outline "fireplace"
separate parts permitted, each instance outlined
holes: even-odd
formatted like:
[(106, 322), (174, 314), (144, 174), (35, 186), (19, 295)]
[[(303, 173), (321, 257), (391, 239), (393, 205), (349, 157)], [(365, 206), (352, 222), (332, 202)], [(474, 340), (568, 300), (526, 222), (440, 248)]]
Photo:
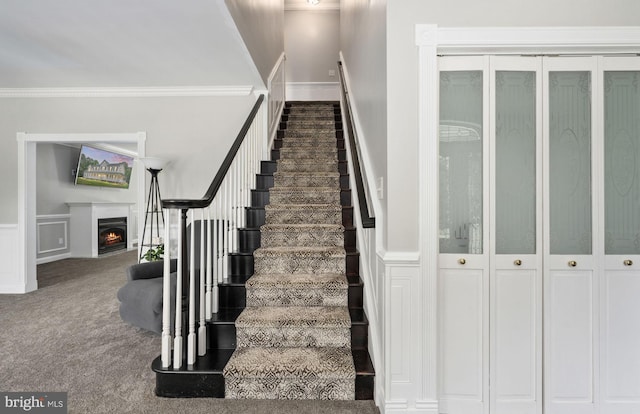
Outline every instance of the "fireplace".
[(98, 255), (128, 248), (127, 247), (127, 217), (117, 217), (115, 218), (104, 218), (98, 219)]

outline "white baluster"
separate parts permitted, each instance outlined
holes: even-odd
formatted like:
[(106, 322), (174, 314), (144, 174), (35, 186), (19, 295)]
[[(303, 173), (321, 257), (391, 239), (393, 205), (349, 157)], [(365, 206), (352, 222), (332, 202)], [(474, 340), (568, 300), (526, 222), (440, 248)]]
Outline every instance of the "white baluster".
[(195, 362), (196, 346), (196, 314), (195, 301), (196, 297), (195, 268), (195, 222), (194, 218), (195, 214), (194, 210), (191, 210), (190, 254), (189, 285), (189, 316), (189, 330), (187, 338), (187, 361), (188, 365), (193, 365)]
[(209, 236), (210, 240), (211, 251), (209, 256), (210, 260), (208, 267), (208, 271), (210, 274), (212, 285), (212, 290), (211, 311), (210, 318), (213, 314), (218, 312), (218, 297), (219, 293), (218, 288), (218, 274), (217, 267), (218, 269), (217, 258), (218, 253), (217, 232), (217, 219), (216, 221), (217, 196), (213, 201), (210, 211), (212, 210), (213, 214), (213, 219), (210, 218), (211, 224)]
[(223, 196), (220, 192), (217, 197), (217, 207), (216, 234), (216, 240), (217, 244), (218, 252), (216, 259), (216, 264), (218, 279), (218, 283), (223, 282), (224, 272), (223, 260), (222, 259), (224, 255), (223, 222), (222, 206), (223, 204)]
[(200, 254), (200, 271), (199, 275), (200, 279), (199, 288), (199, 325), (197, 339), (198, 337), (198, 355), (203, 356), (206, 352), (206, 318), (205, 314), (206, 308), (205, 300), (206, 296), (205, 291), (206, 290), (205, 283), (206, 276), (205, 257), (206, 251), (211, 249), (205, 249), (205, 226), (204, 209), (201, 209)]
[(207, 238), (206, 247), (207, 245), (206, 254), (206, 276), (205, 315), (206, 319), (210, 319), (212, 315), (213, 301), (213, 293), (212, 252), (215, 252), (212, 242), (212, 231), (211, 210), (213, 207), (213, 201), (207, 210)]
[(182, 349), (183, 345), (182, 330), (182, 281), (183, 277), (182, 264), (183, 260), (182, 253), (182, 246), (183, 242), (182, 235), (182, 218), (181, 215), (179, 219), (180, 225), (178, 240), (177, 269), (176, 292), (175, 325), (174, 352), (174, 361), (173, 366), (175, 370), (182, 366)]
[(228, 265), (229, 243), (230, 242), (229, 237), (228, 231), (229, 225), (229, 199), (228, 192), (229, 182), (226, 178), (224, 182), (223, 199), (223, 221), (222, 225), (223, 229), (223, 256), (222, 260), (223, 270), (223, 277), (226, 279), (228, 276)]
[(162, 331), (162, 344), (161, 359), (163, 368), (168, 368), (171, 364), (171, 343), (172, 339), (171, 332), (171, 319), (170, 321), (171, 297), (170, 258), (170, 210), (165, 209), (164, 240), (165, 245), (163, 277), (163, 308)]

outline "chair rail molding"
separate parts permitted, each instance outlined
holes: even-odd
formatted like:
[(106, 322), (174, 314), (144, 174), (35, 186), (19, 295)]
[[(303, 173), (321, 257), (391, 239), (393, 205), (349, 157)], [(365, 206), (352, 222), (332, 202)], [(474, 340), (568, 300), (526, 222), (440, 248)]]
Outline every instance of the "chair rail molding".
[(626, 27), (488, 27), (440, 28), (435, 24), (416, 24), (415, 29), (415, 42), (419, 49), (419, 98), (418, 105), (419, 121), (420, 209), (420, 254), (423, 289), (421, 297), (423, 329), (421, 360), (415, 360), (422, 364), (421, 391), (415, 395), (415, 408), (424, 412), (437, 413), (438, 405), (437, 382), (437, 311), (438, 245), (438, 198), (430, 195), (438, 194), (439, 120), (439, 90), (438, 55), (540, 54), (637, 54), (640, 47), (640, 26)]

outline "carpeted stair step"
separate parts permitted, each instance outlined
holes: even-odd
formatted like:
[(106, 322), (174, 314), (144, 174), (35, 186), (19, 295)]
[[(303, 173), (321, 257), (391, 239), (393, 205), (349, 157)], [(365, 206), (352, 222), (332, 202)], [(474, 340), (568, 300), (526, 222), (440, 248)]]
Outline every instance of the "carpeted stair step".
[(284, 172), (334, 172), (338, 170), (338, 161), (336, 160), (319, 163), (314, 158), (310, 158), (306, 159), (282, 159), (278, 160), (278, 164), (277, 171)]
[(323, 306), (316, 307), (308, 306), (301, 307), (279, 306), (253, 307), (246, 307), (236, 321), (237, 347), (351, 347), (351, 319), (346, 306), (335, 306), (331, 307)]
[(320, 187), (273, 187), (269, 192), (269, 199), (271, 204), (340, 204), (340, 192), (339, 187), (334, 188)]
[(334, 141), (332, 146), (327, 145), (326, 147), (317, 147), (311, 148), (296, 146), (286, 146), (280, 149), (280, 158), (292, 159), (309, 158), (311, 152), (315, 160), (319, 162), (326, 160), (337, 159), (338, 151)]
[(265, 224), (342, 224), (342, 207), (338, 204), (319, 204), (297, 205), (293, 204), (281, 205), (270, 204), (265, 206)]
[(349, 284), (347, 278), (342, 274), (325, 273), (325, 274), (255, 274), (246, 282), (246, 306), (348, 306), (348, 292)]
[(355, 398), (355, 379), (356, 375), (351, 350), (347, 348), (241, 348), (237, 349), (224, 369), (225, 383), (225, 397), (230, 398), (261, 399), (294, 399), (351, 400)]
[(336, 134), (334, 130), (327, 130), (305, 129), (287, 129), (283, 131), (284, 136), (283, 139), (292, 138), (331, 138), (336, 139)]
[(297, 172), (299, 173), (276, 172), (273, 176), (274, 182), (274, 186), (283, 187), (325, 187), (340, 188), (340, 174), (337, 172)]
[(288, 122), (293, 121), (315, 120), (322, 121), (335, 121), (336, 117), (333, 111), (323, 111), (325, 112), (313, 113), (296, 113), (290, 114), (286, 116)]
[(343, 247), (271, 247), (269, 248), (259, 248), (254, 253), (254, 273), (287, 273), (291, 274), (296, 273), (345, 273), (346, 269), (346, 253)]
[(335, 128), (335, 120), (295, 120), (293, 121), (287, 121), (287, 129), (314, 129), (331, 128)]
[(344, 226), (335, 224), (269, 224), (261, 227), (261, 246), (266, 248), (279, 246), (283, 247), (308, 246), (333, 246), (337, 247), (344, 246)]

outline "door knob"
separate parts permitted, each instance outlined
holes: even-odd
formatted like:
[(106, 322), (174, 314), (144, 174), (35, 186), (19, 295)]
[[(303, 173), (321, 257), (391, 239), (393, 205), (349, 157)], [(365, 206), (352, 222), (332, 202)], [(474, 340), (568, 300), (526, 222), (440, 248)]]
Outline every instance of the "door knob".
[(516, 259), (514, 262), (514, 265), (519, 266), (523, 265), (522, 264), (522, 261), (520, 259)]
[(467, 261), (463, 258), (460, 258), (458, 261), (458, 262), (460, 265), (464, 265), (466, 262)]
[(624, 260), (624, 265), (627, 266), (631, 266), (633, 265), (633, 261), (628, 259), (626, 260)]
[(568, 262), (568, 266), (571, 267), (575, 267), (577, 266), (577, 262), (572, 260)]

